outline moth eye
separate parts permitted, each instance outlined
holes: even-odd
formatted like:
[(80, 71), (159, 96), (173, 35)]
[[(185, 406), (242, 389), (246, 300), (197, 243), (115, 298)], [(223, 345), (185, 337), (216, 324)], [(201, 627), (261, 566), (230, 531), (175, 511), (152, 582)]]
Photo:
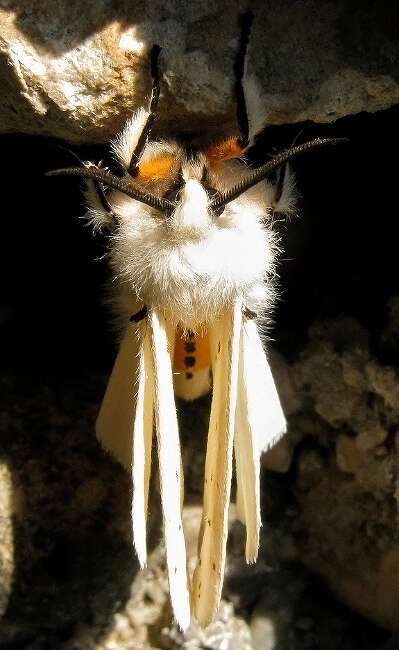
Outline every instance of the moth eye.
[(173, 203), (177, 203), (179, 199), (181, 190), (181, 186), (174, 186), (171, 190), (167, 191), (164, 195), (164, 198)]
[(205, 186), (204, 185), (205, 190), (206, 190), (209, 201), (211, 202), (220, 196), (220, 192), (214, 188), (213, 187)]
[(182, 188), (184, 184), (184, 180), (181, 168), (180, 168), (178, 173), (171, 188), (165, 192), (164, 197), (166, 199), (172, 203), (177, 203), (180, 197), (180, 193)]
[(217, 144), (210, 147), (205, 151), (205, 155), (207, 156), (208, 160), (211, 165), (227, 160), (242, 157), (245, 150), (239, 143), (237, 137), (231, 137)]
[(152, 160), (144, 161), (138, 166), (138, 170), (136, 178), (143, 181), (158, 181), (164, 179), (170, 172), (174, 163), (174, 160), (172, 156), (163, 156)]
[[(206, 183), (203, 183), (204, 187), (205, 191), (206, 190), (209, 201), (211, 203), (222, 195), (221, 194), (217, 189), (206, 185)], [(213, 215), (219, 217), (223, 212), (225, 208), (224, 204), (219, 208), (212, 208)]]

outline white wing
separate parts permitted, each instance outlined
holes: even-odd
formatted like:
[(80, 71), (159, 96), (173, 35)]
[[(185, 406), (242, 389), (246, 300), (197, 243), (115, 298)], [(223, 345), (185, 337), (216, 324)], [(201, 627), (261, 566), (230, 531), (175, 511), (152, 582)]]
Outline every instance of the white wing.
[(193, 612), (200, 625), (205, 626), (211, 622), (217, 611), (220, 601), (224, 572), (228, 526), (228, 513), (231, 485), (233, 445), (236, 404), (240, 330), (242, 322), (241, 302), (237, 301), (233, 309), (227, 310), (221, 316), (209, 329), (213, 377), (213, 391), (206, 458), (203, 512), (199, 543), (199, 560), (193, 576), (192, 597)]
[(151, 455), (153, 424), (153, 404), (154, 400), (152, 358), (147, 323), (145, 321), (140, 323), (141, 346), (139, 359), (137, 399), (133, 435), (132, 482), (133, 486), (132, 497), (132, 515), (133, 537), (135, 547), (141, 568), (145, 566), (147, 559), (146, 532), (146, 525), (148, 505), (148, 494), (151, 469)]
[(186, 565), (186, 553), (181, 514), (181, 502), (182, 470), (178, 427), (173, 390), (170, 348), (168, 351), (168, 337), (164, 319), (152, 310), (148, 317), (148, 323), (153, 363), (154, 393), (154, 406), (158, 448), (161, 496), (163, 514), (167, 564), (172, 607), (178, 624), (184, 631), (190, 625), (190, 609)]
[(272, 375), (255, 322), (247, 320), (243, 325), (241, 335), (235, 441), (236, 471), (237, 479), (237, 513), (247, 529), (246, 546), (246, 562), (253, 562), (257, 559), (259, 543), (259, 531), (261, 523), (260, 510), (260, 458), (261, 452), (271, 447), (286, 432), (286, 423)]
[(273, 445), (286, 430), (286, 423), (272, 376), (256, 325), (255, 321), (246, 321), (243, 325), (241, 333), (235, 441), (236, 472), (237, 478), (237, 513), (247, 528), (246, 547), (246, 562), (253, 562), (257, 559), (259, 543), (259, 531), (261, 523), (260, 510), (260, 457), (261, 451)]
[(130, 472), (132, 461), (132, 440), (137, 394), (137, 378), (140, 346), (136, 323), (131, 323), (127, 328), (118, 353), (106, 390), (96, 423), (96, 435), (103, 446), (114, 455), (119, 462)]
[(254, 383), (255, 378), (251, 374), (251, 368), (249, 363), (247, 330), (243, 326), (241, 330), (237, 401), (236, 414), (235, 439), (234, 443), (236, 466), (237, 492), (237, 514), (246, 526), (246, 559), (248, 563), (256, 561), (259, 547), (259, 531), (261, 523), (260, 510), (260, 454), (257, 441), (257, 419), (254, 411), (258, 406), (256, 396), (258, 388)]
[(243, 326), (243, 343), (244, 375), (243, 379), (248, 397), (248, 411), (251, 424), (258, 447), (259, 453), (266, 451), (276, 443), (286, 433), (287, 425), (272, 374), (255, 321), (247, 320)]

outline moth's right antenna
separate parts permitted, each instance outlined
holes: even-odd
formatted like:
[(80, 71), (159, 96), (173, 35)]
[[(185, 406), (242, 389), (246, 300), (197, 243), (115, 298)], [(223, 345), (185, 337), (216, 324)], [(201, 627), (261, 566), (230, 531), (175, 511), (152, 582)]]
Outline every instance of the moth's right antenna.
[(246, 54), (253, 19), (253, 15), (252, 11), (248, 11), (240, 17), (239, 22), (241, 27), (241, 31), (239, 45), (234, 65), (235, 87), (237, 121), (241, 135), (237, 140), (240, 147), (245, 148), (249, 145), (249, 125), (247, 109), (244, 91), (242, 82), (244, 74)]
[(132, 176), (136, 176), (138, 172), (138, 166), (141, 156), (149, 138), (156, 115), (156, 112), (160, 94), (160, 74), (158, 62), (161, 47), (155, 44), (152, 48), (150, 57), (151, 63), (151, 74), (153, 79), (152, 92), (149, 115), (133, 152), (128, 169), (128, 173)]
[(317, 138), (313, 140), (290, 148), (282, 151), (264, 165), (254, 171), (245, 179), (244, 179), (224, 193), (219, 195), (211, 201), (210, 208), (215, 211), (219, 210), (228, 203), (235, 199), (261, 181), (273, 174), (274, 171), (288, 161), (297, 157), (309, 151), (321, 148), (325, 146), (335, 145), (348, 142), (348, 138)]

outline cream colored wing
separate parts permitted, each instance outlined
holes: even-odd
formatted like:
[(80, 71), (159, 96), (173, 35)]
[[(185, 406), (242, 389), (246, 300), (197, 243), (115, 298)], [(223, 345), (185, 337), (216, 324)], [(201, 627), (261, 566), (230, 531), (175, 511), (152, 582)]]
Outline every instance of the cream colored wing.
[(241, 335), (235, 441), (236, 473), (237, 477), (237, 514), (246, 526), (247, 533), (246, 542), (246, 562), (254, 562), (257, 558), (259, 543), (259, 531), (261, 523), (260, 512), (260, 459), (261, 451), (270, 447), (286, 432), (286, 422), (255, 321), (246, 321), (243, 325)]
[(257, 397), (258, 389), (256, 382), (258, 378), (251, 375), (250, 360), (251, 356), (248, 352), (248, 331), (244, 323), (241, 331), (239, 368), (235, 434), (235, 449), (237, 492), (237, 514), (246, 526), (246, 561), (250, 563), (256, 561), (259, 547), (259, 531), (261, 523), (260, 512), (260, 453), (258, 448), (256, 427), (257, 421), (254, 408), (259, 406)]
[(256, 322), (248, 319), (244, 324), (243, 347), (245, 363), (243, 380), (248, 397), (248, 407), (251, 424), (257, 442), (259, 453), (266, 451), (275, 444), (287, 432), (287, 424), (264, 348), (258, 330)]
[(251, 392), (253, 385), (249, 386), (246, 382), (248, 374), (248, 357), (246, 353), (246, 332), (243, 325), (241, 332), (239, 368), (234, 448), (235, 452), (237, 488), (237, 507), (238, 515), (246, 526), (246, 559), (248, 563), (256, 561), (259, 547), (259, 531), (261, 523), (260, 512), (260, 457), (256, 437), (256, 420), (253, 416), (254, 401)]
[(130, 472), (132, 460), (132, 447), (133, 425), (136, 407), (137, 391), (137, 380), (140, 345), (138, 334), (138, 326), (134, 323), (129, 323), (120, 346), (106, 390), (96, 423), (96, 435), (103, 446)]
[(171, 359), (171, 351), (168, 347), (168, 335), (164, 319), (152, 310), (148, 317), (148, 323), (153, 364), (154, 394), (154, 407), (158, 449), (161, 496), (163, 515), (167, 565), (172, 606), (178, 624), (184, 630), (190, 625), (190, 610), (186, 563), (186, 553), (181, 514), (181, 493), (182, 471), (179, 436), (173, 389)]
[(153, 424), (153, 413), (154, 391), (151, 346), (147, 323), (146, 321), (142, 321), (139, 326), (141, 343), (139, 357), (137, 397), (133, 433), (132, 486), (132, 520), (134, 544), (141, 568), (145, 566), (147, 559), (147, 549), (146, 538), (149, 482), (151, 470), (151, 455)]
[(217, 321), (209, 326), (209, 330), (213, 378), (213, 391), (206, 457), (203, 514), (199, 542), (199, 560), (193, 576), (192, 595), (193, 612), (200, 625), (207, 626), (213, 619), (219, 606), (223, 581), (228, 527), (228, 514), (231, 484), (234, 429), (236, 405), (240, 331), (242, 323), (241, 302), (237, 301), (233, 308), (225, 311)]

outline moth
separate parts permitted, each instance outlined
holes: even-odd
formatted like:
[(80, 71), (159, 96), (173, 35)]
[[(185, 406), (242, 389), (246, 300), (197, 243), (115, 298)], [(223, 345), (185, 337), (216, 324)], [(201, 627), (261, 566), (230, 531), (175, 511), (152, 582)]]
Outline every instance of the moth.
[[(237, 132), (203, 144), (176, 139), (151, 138), (161, 87), (159, 63), (160, 46), (151, 49), (152, 96), (149, 106), (138, 109), (111, 145), (120, 170), (119, 175), (89, 163), (48, 173), (85, 177), (87, 184), (88, 213), (94, 228), (110, 228), (109, 261), (118, 290), (118, 306), (124, 325), (123, 337), (97, 420), (96, 433), (102, 444), (133, 474), (132, 513), (134, 543), (141, 568), (147, 564), (146, 526), (153, 432), (156, 436), (167, 565), (172, 607), (178, 625), (185, 631), (193, 615), (200, 625), (207, 626), (214, 618), (220, 602), (225, 563), (228, 516), (234, 455), (237, 486), (237, 511), (246, 528), (245, 558), (249, 564), (258, 558), (260, 519), (260, 452), (269, 448), (286, 432), (286, 422), (258, 329), (258, 317), (269, 312), (273, 304), (277, 243), (271, 227), (273, 212), (291, 213), (294, 202), (294, 180), (287, 162), (305, 152), (341, 141), (336, 138), (317, 139), (282, 151), (257, 168), (248, 167), (246, 160), (264, 121), (253, 80), (245, 74), (246, 53), (253, 14), (248, 13), (241, 17), (241, 30), (234, 68), (234, 84), (237, 107)], [(202, 521), (198, 541), (198, 561), (192, 577), (188, 575), (181, 512), (185, 498), (175, 394), (191, 401), (212, 389), (212, 394), (204, 476)]]

